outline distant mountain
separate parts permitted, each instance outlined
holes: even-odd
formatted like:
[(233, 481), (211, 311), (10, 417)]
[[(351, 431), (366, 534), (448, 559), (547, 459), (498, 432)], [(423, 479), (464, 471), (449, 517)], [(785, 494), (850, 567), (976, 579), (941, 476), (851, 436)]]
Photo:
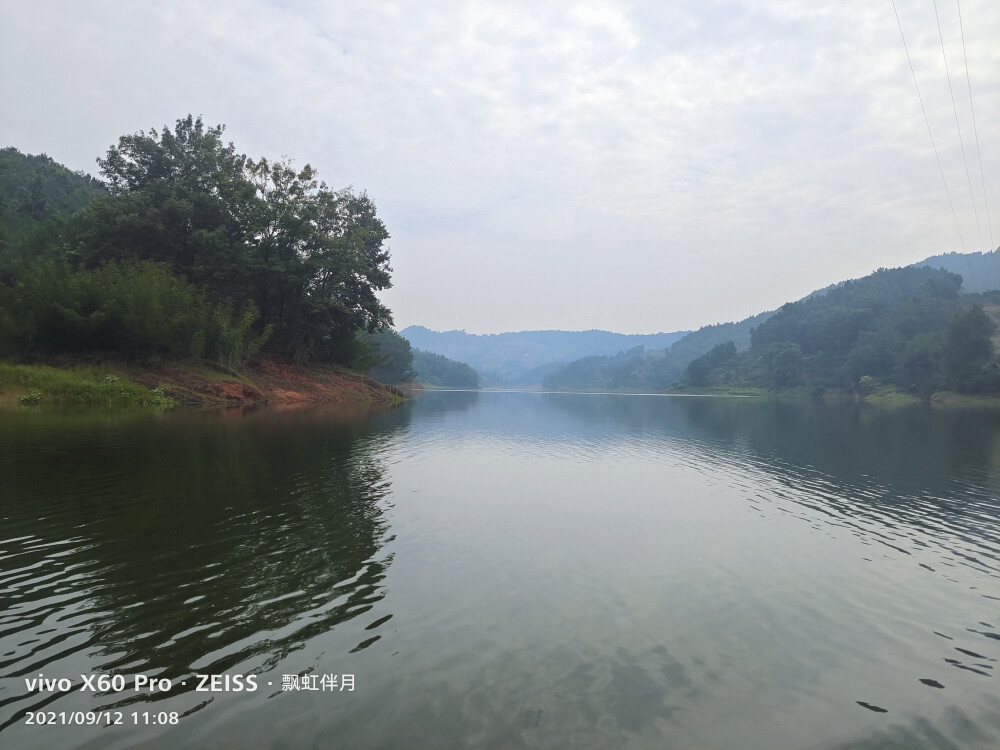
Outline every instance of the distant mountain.
[(666, 349), (688, 332), (679, 332), (631, 335), (595, 330), (577, 332), (552, 330), (515, 332), (495, 334), (471, 334), (461, 331), (436, 332), (421, 326), (410, 326), (399, 332), (416, 348), (470, 364), (482, 375), (485, 384), (513, 386), (524, 386), (538, 384), (547, 372), (563, 363), (586, 356), (610, 355), (639, 346), (656, 349)]
[(954, 252), (933, 256), (912, 265), (925, 267), (938, 268), (957, 274), (963, 278), (962, 293), (981, 293), (1000, 289), (1000, 248), (991, 252), (983, 253), (979, 252), (962, 254)]

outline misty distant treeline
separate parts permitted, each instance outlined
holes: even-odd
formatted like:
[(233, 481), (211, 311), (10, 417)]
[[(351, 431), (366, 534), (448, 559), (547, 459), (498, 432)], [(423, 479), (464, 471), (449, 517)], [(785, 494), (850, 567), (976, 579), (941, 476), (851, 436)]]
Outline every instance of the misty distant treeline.
[(347, 189), (330, 190), (309, 165), (296, 171), (285, 161), (253, 160), (222, 140), (223, 129), (189, 116), (170, 128), (122, 136), (98, 162), (103, 181), (67, 170), (44, 156), (29, 156), (7, 147), (0, 156), (0, 355), (20, 357), (96, 350), (118, 351), (131, 358), (212, 357), (232, 368), (260, 349), (289, 360), (355, 364), (371, 356), (364, 334), (391, 326), (391, 312), (378, 301), (376, 291), (390, 287), (386, 229), (367, 195)]
[(659, 391), (669, 387), (681, 378), (690, 362), (718, 344), (733, 342), (740, 350), (749, 347), (752, 328), (768, 318), (773, 313), (765, 312), (739, 322), (712, 325), (684, 335), (667, 349), (648, 349), (642, 345), (613, 355), (585, 357), (552, 369), (542, 380), (544, 387), (556, 390), (614, 390)]
[(439, 332), (420, 326), (410, 326), (400, 332), (414, 347), (469, 364), (479, 372), (486, 385), (513, 387), (539, 385), (550, 372), (569, 362), (588, 355), (611, 355), (640, 346), (655, 350), (668, 347), (685, 335), (685, 331), (677, 332), (633, 335), (594, 330), (588, 331), (567, 331), (547, 330), (512, 332), (496, 334), (471, 334), (458, 330)]

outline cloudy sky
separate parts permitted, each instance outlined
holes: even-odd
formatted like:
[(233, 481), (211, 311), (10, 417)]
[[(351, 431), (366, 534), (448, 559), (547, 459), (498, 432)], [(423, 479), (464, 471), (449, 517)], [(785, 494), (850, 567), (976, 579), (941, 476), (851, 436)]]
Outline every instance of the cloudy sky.
[[(933, 0), (895, 0), (945, 177), (936, 161), (890, 0), (597, 2), (273, 0), (85, 0), (1, 0), (0, 13), (0, 144), (49, 155), (73, 169), (97, 174), (95, 160), (123, 134), (163, 126), (191, 113), (227, 126), (226, 134), (241, 152), (311, 164), (330, 185), (368, 191), (390, 231), (394, 288), (383, 295), (400, 328), (414, 324), (479, 333), (548, 328), (649, 332), (679, 330), (744, 318), (831, 283), (947, 251), (989, 251), (1000, 240), (1000, 2), (962, 0), (963, 50), (957, 2), (938, 0), (938, 10), (958, 115), (952, 107)], [(971, 87), (980, 147), (977, 151), (969, 93)]]

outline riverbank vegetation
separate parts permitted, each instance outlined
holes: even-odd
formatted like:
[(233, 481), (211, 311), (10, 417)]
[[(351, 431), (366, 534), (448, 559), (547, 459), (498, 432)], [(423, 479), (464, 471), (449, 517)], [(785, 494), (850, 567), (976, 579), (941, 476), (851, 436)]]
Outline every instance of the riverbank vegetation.
[(286, 406), (326, 404), (365, 408), (396, 405), (404, 399), (400, 391), (377, 382), (356, 371), (325, 363), (298, 364), (278, 361), (261, 355), (239, 373), (224, 372), (212, 363), (190, 359), (166, 361), (156, 364), (127, 361), (112, 352), (102, 354), (62, 355), (27, 365), (0, 361), (0, 406), (9, 407), (65, 406), (168, 407), (179, 405), (218, 407), (273, 405)]
[(94, 406), (144, 406), (167, 407), (174, 406), (177, 402), (159, 386), (145, 387), (120, 374), (117, 368), (99, 367), (83, 365), (71, 368), (40, 365), (17, 365), (0, 362), (0, 403), (15, 404), (23, 406), (37, 406), (42, 404), (63, 403)]
[(386, 229), (366, 193), (326, 187), (310, 164), (296, 170), (288, 160), (251, 159), (223, 141), (223, 126), (208, 126), (190, 115), (171, 128), (122, 136), (98, 162), (103, 181), (64, 169), (45, 156), (26, 156), (9, 147), (0, 152), (3, 169), (0, 193), (0, 358), (23, 364), (58, 356), (102, 352), (151, 367), (182, 360), (207, 361), (231, 375), (239, 375), (255, 354), (290, 363), (366, 369), (376, 356), (364, 334), (387, 329), (393, 318), (375, 294), (391, 285)]
[[(114, 344), (131, 355), (184, 354), (217, 356), (226, 362), (245, 359), (255, 348), (299, 362), (323, 361), (349, 365), (357, 354), (357, 330), (376, 330), (391, 324), (391, 313), (376, 299), (376, 292), (390, 286), (386, 230), (367, 195), (347, 189), (331, 191), (308, 164), (296, 171), (288, 161), (253, 160), (222, 141), (223, 126), (208, 127), (190, 115), (171, 129), (126, 135), (99, 160), (105, 192), (94, 192), (86, 206), (69, 216), (57, 210), (39, 225), (49, 207), (17, 193), (7, 214), (31, 218), (7, 231), (3, 251), (3, 323), (0, 329), (0, 354), (31, 355)], [(124, 303), (123, 293), (135, 290)]]

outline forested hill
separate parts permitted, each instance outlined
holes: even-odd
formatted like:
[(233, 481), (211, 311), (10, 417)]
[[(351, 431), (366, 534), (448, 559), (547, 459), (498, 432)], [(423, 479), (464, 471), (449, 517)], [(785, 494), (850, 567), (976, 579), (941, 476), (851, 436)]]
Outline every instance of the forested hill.
[(96, 179), (83, 173), (73, 172), (44, 155), (26, 155), (12, 147), (0, 148), (0, 269), (25, 262), (32, 256), (44, 251), (45, 246), (57, 236), (63, 221), (85, 208), (93, 198), (106, 194), (103, 185)]
[[(981, 303), (987, 318), (1000, 315), (992, 300), (971, 295), (1000, 289), (1000, 250), (991, 253), (947, 254), (931, 257), (906, 269), (884, 270), (864, 279), (833, 284), (775, 312), (765, 312), (739, 322), (707, 326), (685, 336), (665, 351), (632, 349), (613, 356), (589, 356), (548, 372), (542, 384), (551, 389), (605, 390), (663, 390), (678, 381), (700, 388), (781, 388), (807, 384), (817, 390), (855, 388), (855, 381), (867, 374), (866, 388), (881, 381), (921, 394), (948, 385), (965, 390), (982, 387), (945, 375), (942, 337), (950, 316)], [(912, 320), (890, 335), (892, 315), (882, 318), (886, 307), (902, 303), (907, 298), (913, 306), (929, 305), (927, 316), (919, 321)], [(951, 300), (942, 308), (923, 285), (930, 278), (939, 278), (937, 291)], [(762, 362), (753, 359), (760, 356), (766, 336), (776, 349)], [(928, 356), (928, 371), (918, 377), (913, 360)], [(797, 335), (773, 333), (779, 326), (795, 326)], [(881, 346), (884, 362), (871, 362), (873, 349)], [(835, 347), (830, 339), (832, 330), (845, 338)], [(793, 373), (797, 356), (802, 356), (801, 376)], [(799, 347), (798, 351), (787, 348), (778, 356), (782, 341)], [(937, 268), (945, 269), (936, 276), (921, 276)], [(806, 321), (797, 316), (823, 311)], [(900, 356), (912, 359), (909, 365), (900, 364)], [(757, 362), (752, 372), (746, 369), (751, 361)], [(757, 341), (752, 353), (743, 355)]]
[(890, 387), (924, 397), (941, 390), (1000, 396), (1000, 369), (993, 341), (1000, 312), (1000, 291), (962, 295), (962, 277), (944, 270), (913, 266), (890, 270), (882, 269), (862, 279), (846, 282), (827, 291), (784, 306), (753, 331), (749, 350), (740, 354), (732, 343), (721, 344), (687, 366), (685, 383), (698, 388), (734, 388), (753, 387), (780, 390), (803, 387), (817, 394), (830, 390), (866, 394)]
[(467, 363), (476, 369), (488, 384), (515, 386), (538, 384), (549, 371), (569, 361), (585, 356), (615, 354), (638, 346), (662, 349), (679, 340), (686, 332), (629, 335), (597, 330), (579, 331), (540, 330), (493, 334), (470, 334), (463, 331), (436, 332), (421, 326), (411, 326), (399, 332), (416, 348)]

